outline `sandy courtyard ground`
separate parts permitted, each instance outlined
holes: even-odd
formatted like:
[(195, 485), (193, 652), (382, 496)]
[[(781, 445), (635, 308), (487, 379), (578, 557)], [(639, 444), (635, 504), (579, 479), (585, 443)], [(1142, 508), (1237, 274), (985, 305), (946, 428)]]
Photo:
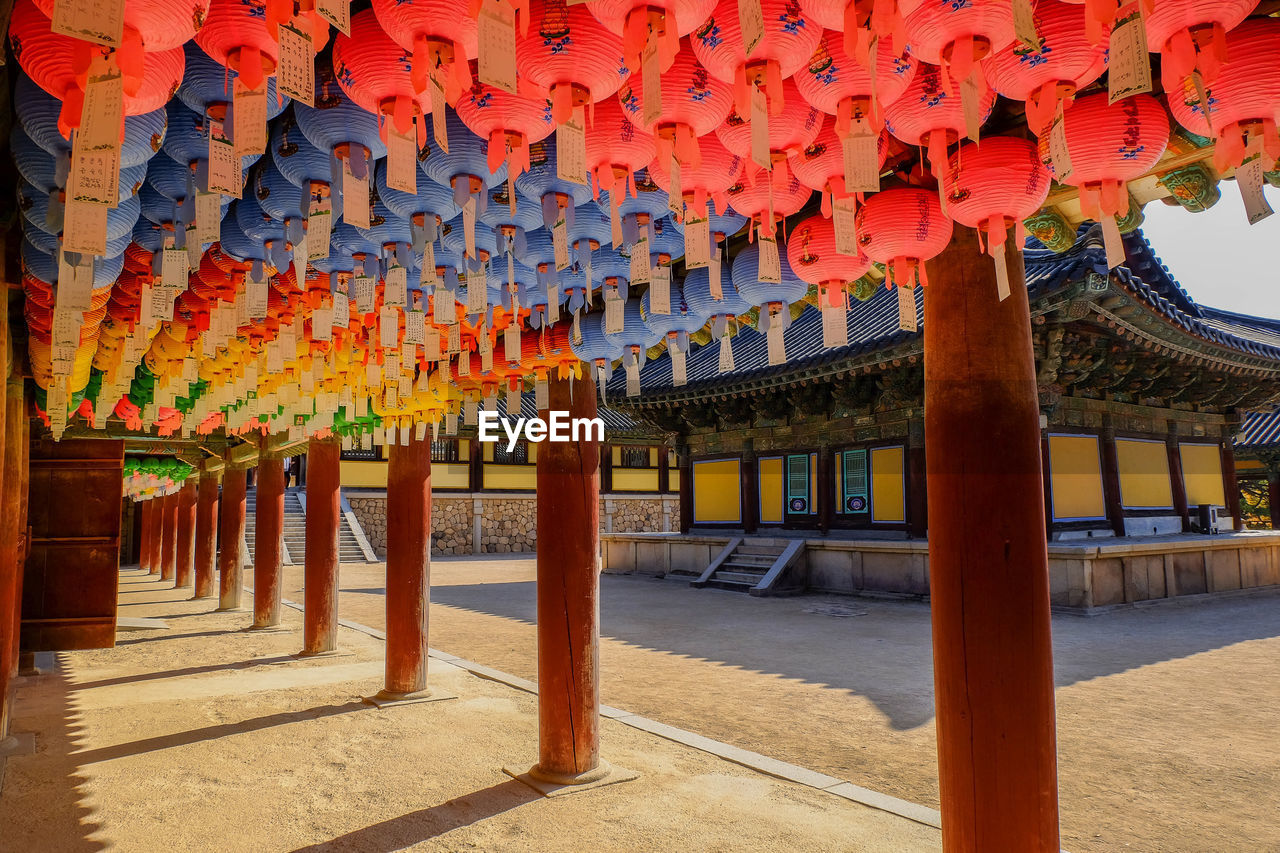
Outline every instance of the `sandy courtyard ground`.
[(90, 851), (264, 851), (389, 853), (396, 850), (524, 851), (852, 851), (909, 853), (940, 850), (939, 830), (819, 790), (771, 777), (607, 718), (601, 723), (610, 761), (640, 775), (633, 781), (548, 799), (503, 773), (503, 766), (527, 767), (537, 755), (537, 697), (433, 658), (429, 681), (456, 699), (378, 710), (359, 701), (382, 686), (382, 641), (344, 628), (340, 633), (341, 656), (300, 660), (290, 656), (301, 647), (301, 613), (285, 610), (285, 633), (245, 632), (246, 612), (212, 613), (210, 605), (132, 571), (122, 574), (122, 617), (163, 617), (169, 628), (124, 633), (115, 649), (60, 653), (56, 673), (20, 682), (13, 729), (36, 734), (37, 753), (9, 759), (0, 801), (0, 852), (9, 853), (86, 853)]
[[(1054, 623), (1063, 847), (1071, 851), (1279, 851), (1280, 843), (1280, 596), (1262, 596), (1120, 611), (1097, 617), (1055, 616)], [(605, 575), (602, 580), (602, 692), (605, 703), (931, 807), (938, 805), (928, 605), (824, 596), (764, 599), (637, 576)], [(534, 561), (514, 558), (500, 560), (440, 559), (433, 564), (431, 646), (532, 680), (536, 674)], [(383, 626), (383, 566), (342, 565), (340, 615), (376, 628)], [(301, 601), (302, 569), (287, 568), (285, 596)]]

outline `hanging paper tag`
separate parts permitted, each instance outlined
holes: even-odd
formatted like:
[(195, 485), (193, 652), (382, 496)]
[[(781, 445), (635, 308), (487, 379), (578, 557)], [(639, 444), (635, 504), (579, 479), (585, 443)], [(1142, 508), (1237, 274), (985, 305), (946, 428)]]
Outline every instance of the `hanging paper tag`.
[(74, 266), (68, 262), (67, 251), (60, 252), (58, 281), (55, 293), (57, 310), (81, 312), (90, 310), (93, 279), (93, 258), (82, 255), (82, 263)]
[(1041, 41), (1037, 29), (1034, 15), (1033, 0), (1012, 0), (1012, 7), (1014, 30), (1016, 39), (1031, 52), (1038, 52), (1041, 48)]
[(585, 186), (587, 182), (585, 123), (584, 111), (582, 107), (575, 107), (571, 118), (556, 128), (556, 176), (561, 180)]
[(641, 391), (638, 362), (627, 363), (625, 367), (626, 380), (625, 385), (625, 394), (632, 397), (640, 395)]
[(605, 333), (616, 334), (623, 330), (625, 301), (616, 295), (611, 297), (606, 296), (605, 303)]
[(69, 197), (65, 206), (62, 240), (63, 250), (93, 255), (105, 256), (107, 244), (107, 220), (109, 209), (108, 205), (90, 201), (80, 201)]
[(355, 290), (355, 300), (358, 314), (368, 314), (374, 311), (375, 305), (375, 281), (372, 277), (362, 276), (351, 279)]
[(424, 344), (426, 339), (425, 330), (425, 313), (416, 309), (406, 312), (406, 326), (404, 343), (416, 346)]
[(332, 324), (333, 308), (324, 306), (313, 309), (311, 320), (311, 336), (314, 341), (332, 341), (333, 323)]
[(350, 299), (345, 291), (340, 290), (334, 294), (333, 315), (332, 322), (333, 328), (345, 328), (349, 325), (350, 319)]
[(503, 331), (504, 353), (504, 357), (508, 363), (518, 363), (521, 359), (521, 332), (519, 326), (514, 324)]
[(437, 274), (434, 247), (433, 243), (428, 242), (424, 245), (420, 271), (419, 284), (424, 288), (434, 288), (440, 283)]
[[(752, 85), (750, 95), (750, 124), (751, 160), (762, 169), (771, 170), (772, 166), (769, 143), (768, 104), (764, 90), (759, 85)], [(752, 0), (743, 0), (748, 3)]]
[(1115, 217), (1103, 215), (1101, 223), (1104, 239), (1107, 263), (1109, 268), (1116, 268), (1125, 262), (1125, 252), (1121, 235)]
[(672, 371), (673, 385), (678, 387), (687, 384), (687, 372), (686, 353), (673, 346), (669, 350), (670, 357), (672, 365)]
[(316, 0), (315, 5), (316, 11), (331, 24), (345, 35), (350, 36), (351, 32), (350, 23), (350, 0)]
[(52, 31), (73, 38), (105, 45), (120, 47), (123, 37), (125, 0), (54, 0), (52, 14)]
[(210, 121), (210, 128), (208, 154), (208, 171), (207, 188), (210, 193), (219, 193), (235, 197), (241, 197), (242, 176), (239, 158), (222, 122)]
[(548, 298), (547, 301), (547, 315), (546, 319), (547, 323), (552, 324), (558, 322), (559, 316), (560, 290), (557, 284), (548, 284), (547, 289)]
[(309, 106), (314, 106), (314, 62), (315, 54), (311, 33), (289, 24), (278, 27), (279, 60), (277, 64), (276, 79), (277, 92)]
[(770, 320), (769, 328), (766, 334), (767, 342), (768, 364), (773, 365), (785, 364), (786, 358), (783, 323), (780, 315), (775, 315)]
[(445, 154), (449, 154), (449, 146), (447, 133), (445, 105), (447, 104), (443, 82), (434, 68), (429, 74), (428, 83), (432, 120), (433, 136), (436, 146)]
[(895, 288), (897, 292), (899, 315), (899, 329), (905, 331), (914, 332), (918, 331), (916, 305), (912, 288), (899, 286)]
[(1142, 0), (1123, 7), (1118, 14), (1116, 24), (1110, 36), (1108, 55), (1108, 90), (1109, 105), (1134, 94), (1151, 92), (1152, 88), (1152, 78), (1147, 42), (1146, 27), (1142, 14)]
[(832, 203), (832, 217), (835, 237), (836, 251), (840, 254), (855, 257), (859, 255), (859, 250), (856, 229), (856, 199), (852, 196), (840, 199), (834, 199)]
[(671, 305), (671, 268), (663, 263), (654, 268), (649, 290), (649, 313), (656, 315), (668, 315), (672, 314)]
[(1270, 216), (1274, 212), (1264, 195), (1264, 171), (1263, 156), (1259, 153), (1254, 153), (1247, 157), (1236, 171), (1236, 176), (1249, 224), (1253, 225)]
[(565, 214), (562, 210), (552, 229), (554, 258), (555, 271), (563, 271), (570, 266), (568, 247), (567, 225)]
[(469, 315), (474, 315), (484, 312), (487, 307), (487, 298), (485, 279), (475, 274), (468, 277), (466, 310)]
[(393, 266), (388, 268), (385, 276), (384, 295), (384, 305), (404, 307), (407, 303), (407, 270), (401, 266)]
[[(979, 68), (975, 65), (973, 72), (970, 76), (960, 82), (960, 96), (967, 139), (975, 142), (979, 140), (982, 121), (980, 110)], [(934, 165), (939, 170), (946, 168), (946, 163)]]
[(161, 278), (164, 286), (174, 291), (179, 292), (185, 290), (188, 284), (188, 257), (186, 251), (181, 249), (164, 249), (161, 260)]
[(622, 227), (620, 212), (621, 194), (619, 190), (609, 194), (609, 205), (611, 236), (611, 242), (612, 248), (616, 250), (624, 244), (624, 237)]
[(478, 17), (478, 52), (477, 75), (481, 82), (512, 94), (517, 93), (516, 70), (516, 41), (514, 8), (504, 0), (483, 0)]
[(382, 348), (392, 348), (398, 346), (399, 340), (399, 310), (393, 306), (383, 305), (379, 312), (379, 321), (380, 341)]
[(746, 56), (750, 57), (764, 36), (764, 19), (761, 0), (738, 0), (738, 17)]
[(221, 195), (217, 193), (198, 192), (195, 197), (195, 233), (196, 242), (201, 245), (217, 242), (220, 236), (221, 216)]
[(720, 247), (716, 246), (712, 251), (709, 267), (709, 290), (714, 301), (721, 301), (724, 299), (721, 279), (722, 255)]
[(871, 133), (852, 133), (844, 137), (842, 145), (845, 190), (850, 193), (868, 193), (880, 191), (880, 172), (878, 148), (878, 134)]
[(998, 300), (1002, 302), (1010, 295), (1010, 282), (1008, 274), (1006, 246), (1004, 242), (992, 245), (991, 249), (995, 264)]
[(233, 91), (233, 138), (236, 154), (241, 156), (262, 154), (265, 150), (267, 143), (267, 87), (265, 81), (258, 89), (252, 90), (246, 88), (242, 82), (242, 78), (236, 78)]
[(684, 237), (685, 245), (685, 263), (686, 269), (694, 269), (705, 268), (710, 264), (711, 242), (709, 220), (705, 215), (697, 218), (690, 215), (686, 217)]
[(342, 158), (343, 220), (354, 227), (368, 230), (371, 226), (370, 219), (371, 213), (368, 175), (357, 177), (352, 171), (350, 158)]
[(1067, 184), (1074, 170), (1065, 133), (1065, 115), (1060, 109), (1051, 126), (1049, 134), (1049, 146), (1050, 162), (1053, 168), (1055, 180), (1061, 184)]
[(469, 258), (477, 257), (475, 238), (475, 225), (477, 213), (477, 202), (475, 196), (471, 194), (462, 207), (464, 234), (464, 246), (465, 256)]
[(114, 64), (95, 56), (89, 69), (81, 114), (81, 125), (75, 136), (70, 172), (67, 185), (67, 198), (82, 201), (93, 201), (113, 206), (118, 203), (120, 160), (120, 124), (124, 108), (123, 77)]
[(332, 215), (326, 200), (324, 209), (318, 209), (315, 202), (313, 202), (307, 225), (307, 261), (321, 260), (328, 257), (330, 252), (330, 241), (332, 226)]
[(730, 335), (726, 334), (720, 338), (718, 370), (721, 374), (734, 370), (735, 366)]
[(827, 348), (847, 346), (848, 341), (846, 309), (843, 303), (835, 306), (830, 305), (824, 300), (821, 307), (822, 317), (823, 346)]
[(778, 246), (776, 237), (770, 237), (762, 234), (758, 236), (759, 250), (759, 265), (758, 278), (760, 282), (781, 284), (781, 266)]
[(658, 57), (658, 39), (652, 36), (641, 53), (641, 85), (642, 89), (641, 118), (641, 126), (651, 126), (660, 120), (662, 113), (661, 74), (661, 64)]
[(387, 137), (387, 165), (386, 179), (388, 187), (410, 194), (417, 194), (417, 146), (414, 125), (410, 125), (408, 131), (402, 134), (397, 128), (393, 119), (386, 119)]
[(459, 353), (461, 349), (460, 328), (458, 323), (453, 323), (447, 327), (447, 334), (446, 349), (447, 353), (451, 355)]

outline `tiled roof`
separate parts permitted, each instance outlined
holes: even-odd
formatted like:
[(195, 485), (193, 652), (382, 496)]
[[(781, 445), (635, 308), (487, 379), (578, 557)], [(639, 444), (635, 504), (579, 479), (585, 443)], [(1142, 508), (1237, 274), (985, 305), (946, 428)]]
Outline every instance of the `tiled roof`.
[[(677, 389), (672, 385), (671, 360), (664, 356), (646, 363), (641, 372), (642, 394), (648, 396), (678, 391), (683, 394), (744, 383), (763, 376), (800, 372), (906, 342), (920, 335), (898, 330), (897, 295), (882, 287), (866, 303), (852, 302), (847, 317), (849, 345), (830, 349), (822, 347), (821, 311), (809, 305), (783, 334), (788, 358), (785, 365), (769, 366), (766, 336), (746, 326), (732, 339), (735, 370), (720, 373), (718, 343), (694, 347), (687, 358), (687, 384)], [(1125, 237), (1126, 264), (1113, 271), (1117, 279), (1135, 296), (1189, 334), (1244, 353), (1280, 361), (1280, 321), (1249, 317), (1197, 305), (1162, 263), (1143, 234), (1137, 230)], [(1024, 253), (1027, 285), (1032, 302), (1090, 274), (1107, 275), (1104, 244), (1099, 226), (1082, 226), (1072, 247), (1059, 255), (1030, 239)], [(619, 369), (608, 384), (608, 392), (616, 399), (624, 399), (625, 377)], [(918, 325), (923, 323), (921, 289), (915, 290)]]
[(1280, 407), (1268, 412), (1258, 412), (1246, 414), (1235, 442), (1237, 448), (1253, 448), (1271, 446), (1280, 443)]

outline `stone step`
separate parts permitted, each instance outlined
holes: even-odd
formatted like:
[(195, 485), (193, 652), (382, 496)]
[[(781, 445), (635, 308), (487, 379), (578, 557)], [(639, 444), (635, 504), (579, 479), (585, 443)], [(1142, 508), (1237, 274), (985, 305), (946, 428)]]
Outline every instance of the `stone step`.
[(730, 557), (731, 561), (738, 564), (747, 565), (759, 566), (763, 568), (768, 568), (776, 561), (777, 556), (773, 555), (745, 554), (739, 551), (735, 551)]
[(761, 576), (754, 573), (747, 572), (727, 571), (722, 569), (716, 571), (711, 580), (740, 586), (753, 587), (759, 583)]
[(719, 570), (725, 570), (756, 575), (761, 576), (765, 575), (770, 567), (741, 562), (734, 556), (722, 564)]
[(735, 555), (769, 556), (775, 558), (780, 555), (785, 551), (785, 547), (761, 546), (753, 546), (744, 543), (735, 549)]

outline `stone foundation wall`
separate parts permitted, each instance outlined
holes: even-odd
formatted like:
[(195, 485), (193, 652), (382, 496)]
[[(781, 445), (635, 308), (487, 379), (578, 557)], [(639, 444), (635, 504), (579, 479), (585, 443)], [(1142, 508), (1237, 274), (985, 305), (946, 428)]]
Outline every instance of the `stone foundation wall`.
[[(438, 555), (461, 555), (477, 553), (528, 553), (536, 550), (536, 500), (532, 495), (491, 493), (434, 496), (432, 516), (432, 553)], [(677, 495), (615, 495), (601, 496), (601, 533), (614, 532), (641, 533), (670, 531), (679, 527), (679, 499)], [(386, 556), (385, 492), (349, 494), (348, 501), (371, 546), (381, 560)], [(477, 506), (480, 516), (478, 549), (474, 541)]]

